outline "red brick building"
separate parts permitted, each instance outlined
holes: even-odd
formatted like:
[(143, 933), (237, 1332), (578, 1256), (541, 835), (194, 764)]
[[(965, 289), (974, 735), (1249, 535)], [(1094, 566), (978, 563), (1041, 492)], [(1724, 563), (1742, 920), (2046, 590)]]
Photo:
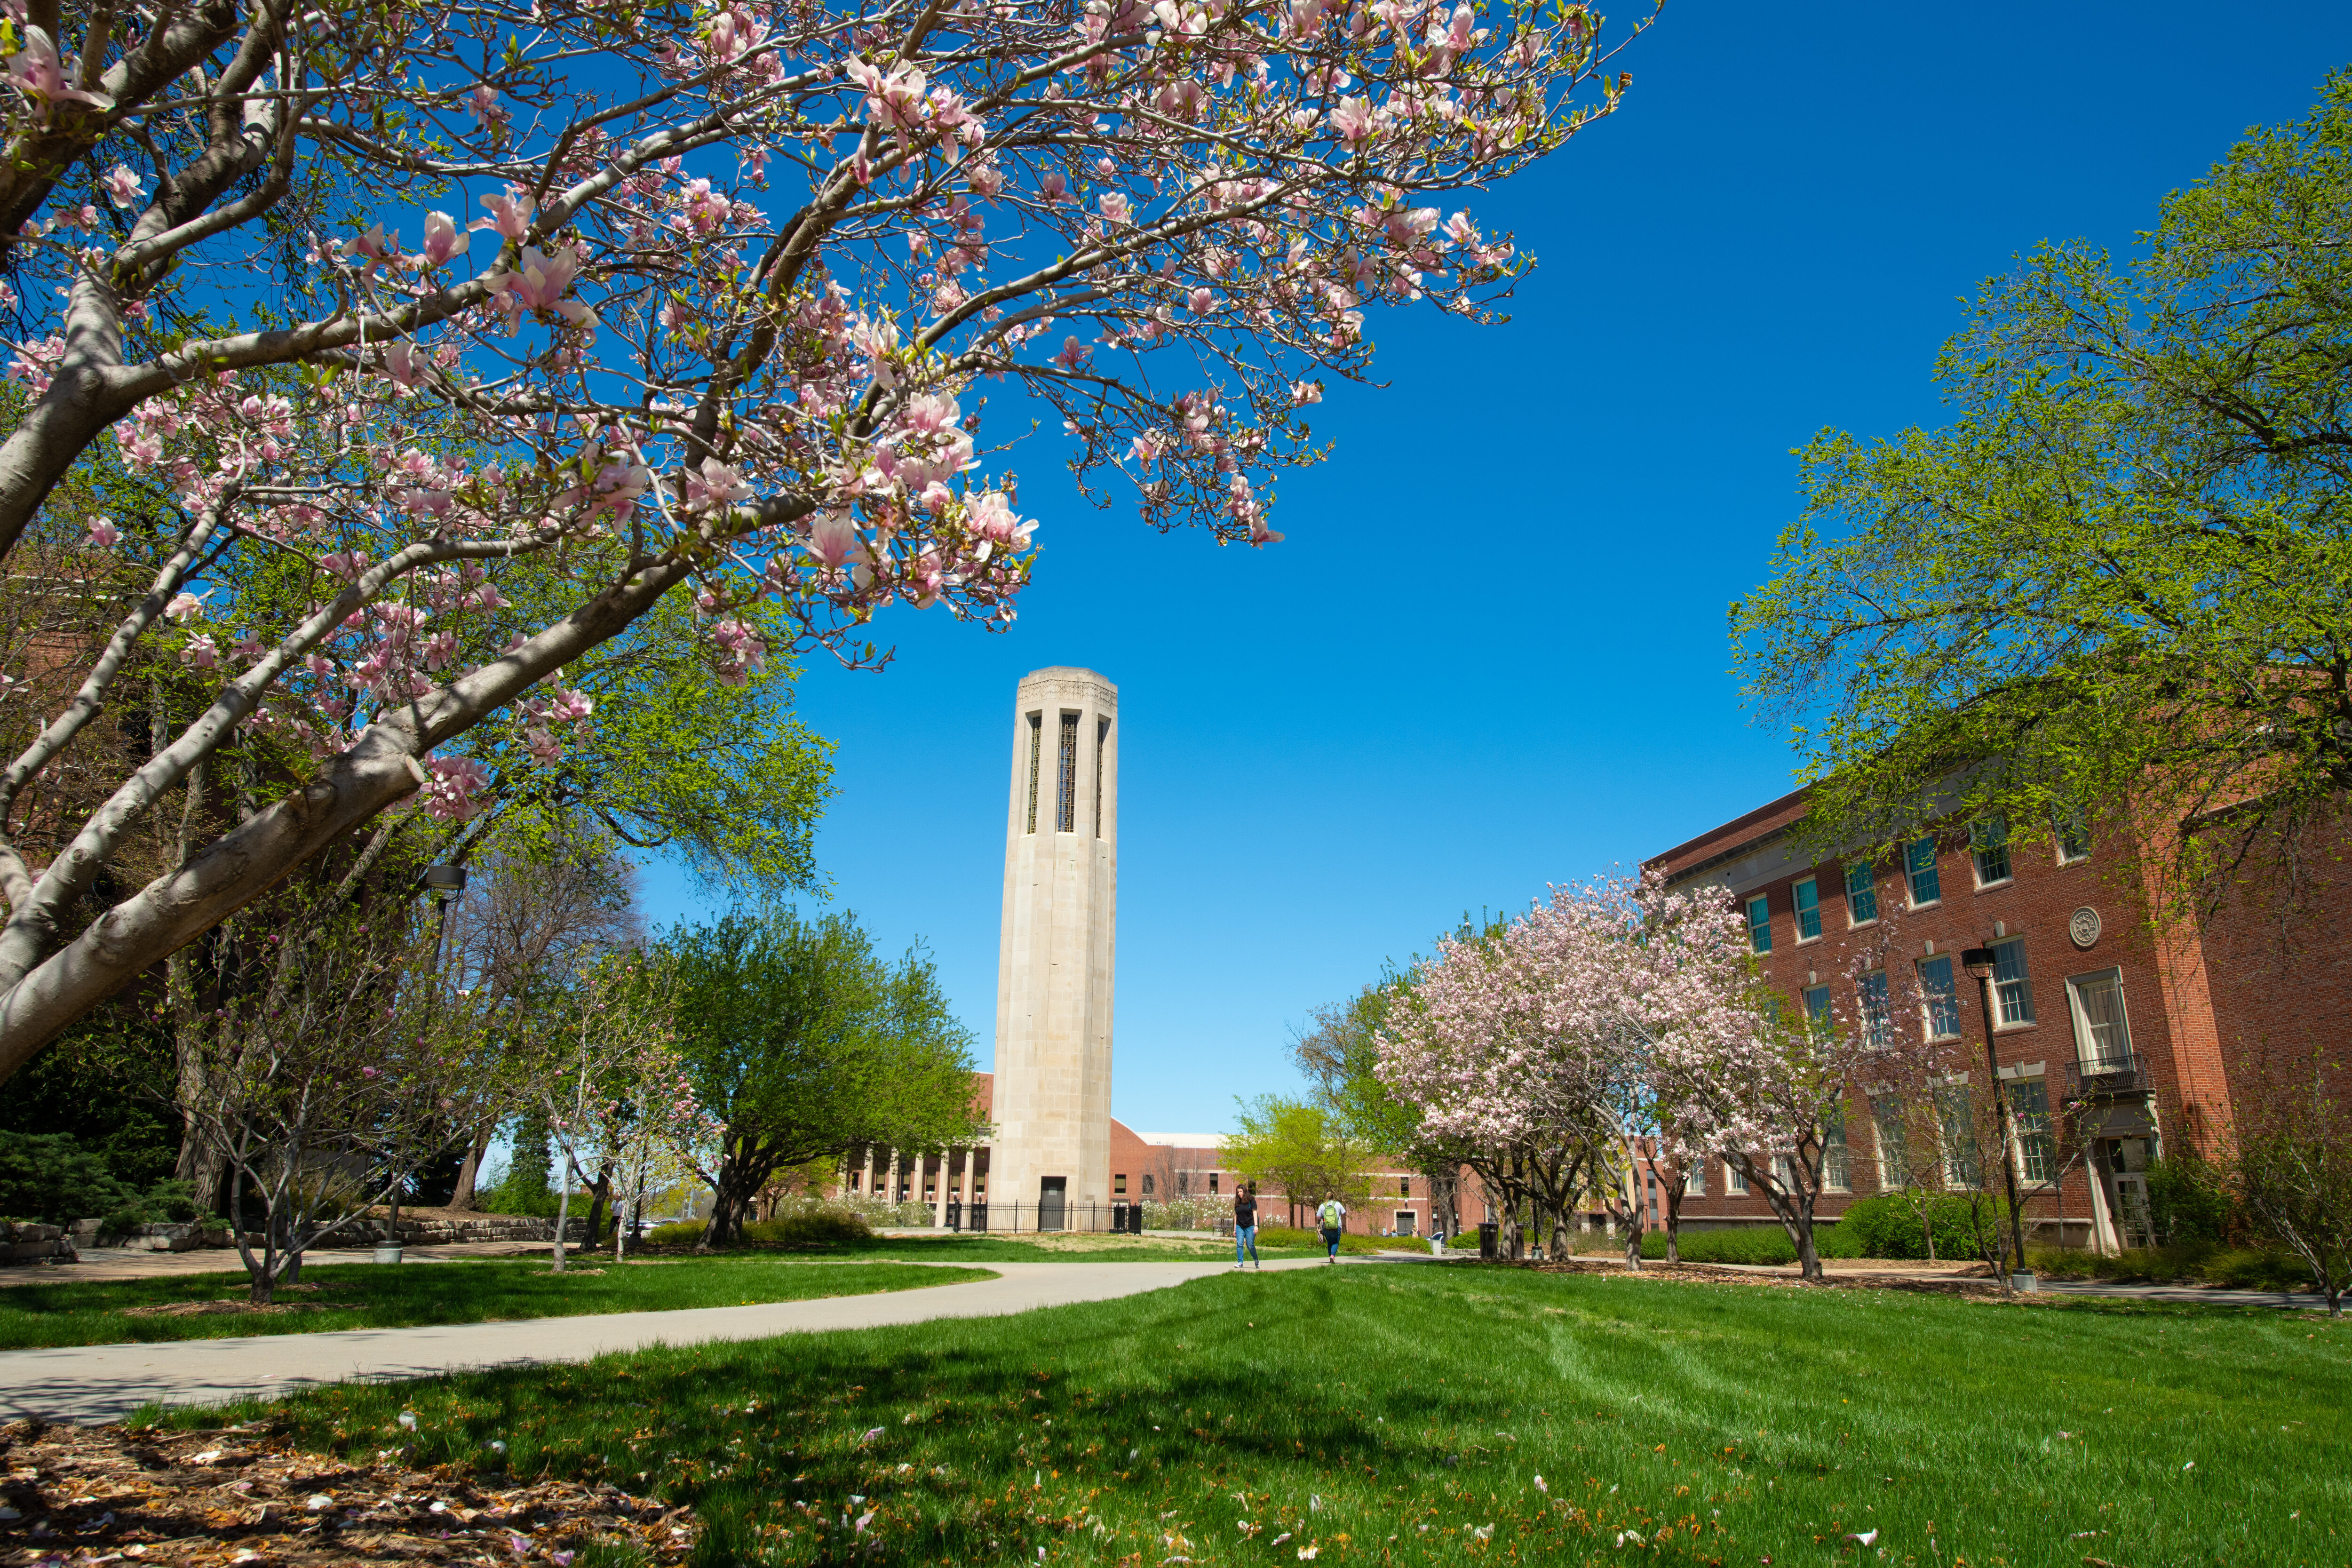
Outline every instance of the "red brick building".
[[(1118, 1211), (1131, 1202), (1169, 1203), (1189, 1198), (1202, 1199), (1203, 1210), (1228, 1209), (1239, 1178), (1223, 1160), (1221, 1134), (1138, 1133), (1115, 1118), (1110, 1122), (1111, 1208)], [(853, 1150), (845, 1163), (835, 1192), (877, 1194), (893, 1203), (919, 1202), (933, 1209), (937, 1225), (948, 1224), (950, 1204), (959, 1205), (959, 1218), (988, 1202), (989, 1151), (983, 1146), (920, 1156), (873, 1146)], [(1372, 1201), (1349, 1217), (1351, 1231), (1425, 1237), (1431, 1222), (1429, 1184), (1414, 1173), (1383, 1168), (1371, 1173)], [(993, 1075), (974, 1073), (975, 1103), (984, 1118), (992, 1105)], [(1276, 1224), (1287, 1216), (1280, 1193), (1260, 1193), (1263, 1221)], [(1109, 1229), (1116, 1215), (1066, 1214), (1064, 1223), (1075, 1228)], [(1034, 1228), (1036, 1216), (1024, 1209), (1019, 1228)], [(1013, 1215), (994, 1215), (997, 1228), (1007, 1227)]]
[[(2147, 1240), (2147, 1164), (2168, 1150), (2210, 1150), (2232, 1116), (2232, 1082), (2318, 1044), (2340, 1043), (2347, 1024), (2347, 963), (2328, 951), (2289, 963), (2254, 910), (2235, 908), (2200, 927), (2157, 936), (2127, 858), (2075, 824), (2039, 845), (2013, 844), (2003, 822), (1951, 823), (1876, 862), (1813, 858), (1791, 831), (1807, 808), (1801, 790), (1651, 858), (1674, 887), (1721, 885), (1747, 913), (1752, 947), (1774, 986), (1801, 1009), (1951, 1040), (1979, 1080), (1984, 1074), (1982, 989), (1959, 965), (1962, 950), (1989, 946), (1998, 955), (1992, 994), (1994, 1057), (2019, 1131), (2010, 1152), (2022, 1187), (2042, 1189), (2022, 1205), (2030, 1226), (2044, 1239), (2113, 1249)], [(1902, 1158), (1900, 1109), (1857, 1099), (1847, 1107), (1843, 1189), (1822, 1202), (1825, 1216), (1888, 1184)], [(1683, 1203), (1684, 1223), (1706, 1226), (1771, 1223), (1769, 1207), (1711, 1160)], [(2342, 871), (2322, 901), (2342, 909)]]

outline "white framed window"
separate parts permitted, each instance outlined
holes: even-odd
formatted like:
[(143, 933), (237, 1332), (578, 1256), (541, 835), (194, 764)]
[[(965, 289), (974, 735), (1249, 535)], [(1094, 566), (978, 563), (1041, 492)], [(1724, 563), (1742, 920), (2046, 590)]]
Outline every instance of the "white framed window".
[(1936, 845), (1933, 837), (1924, 837), (1911, 842), (1905, 849), (1905, 864), (1910, 906), (1915, 909), (1934, 905), (1940, 901), (1940, 880)]
[(2008, 825), (2004, 815), (1996, 813), (1971, 823), (1970, 846), (1978, 887), (1981, 889), (2009, 881), (2011, 877)]
[(1825, 1189), (1842, 1192), (1851, 1190), (1851, 1159), (1847, 1135), (1845, 1108), (1842, 1103), (1832, 1107), (1824, 1120), (1823, 1138), (1822, 1184)]
[(1792, 1193), (1796, 1187), (1794, 1163), (1788, 1154), (1775, 1154), (1772, 1158), (1771, 1166), (1773, 1180), (1782, 1194)]
[(1845, 869), (1845, 888), (1850, 926), (1857, 926), (1874, 923), (1879, 917), (1874, 863), (1866, 860)]
[(2087, 814), (2080, 807), (2062, 805), (2054, 809), (2053, 816), (2053, 836), (2057, 859), (2060, 864), (2072, 864), (2088, 858), (2093, 849)]
[(2044, 1078), (2039, 1076), (2017, 1079), (2005, 1085), (2021, 1180), (2035, 1185), (2048, 1184), (2056, 1166), (2055, 1151)]
[(2030, 1025), (2035, 1022), (2023, 938), (2018, 936), (1990, 944), (1995, 959), (1993, 986), (1998, 1024), (2004, 1027)]
[(1808, 1026), (1818, 1030), (1826, 1030), (1832, 1024), (1832, 1003), (1830, 988), (1824, 984), (1805, 988), (1801, 994)]
[(1916, 969), (1921, 994), (1921, 1009), (1927, 1038), (1936, 1040), (1958, 1037), (1959, 1030), (1959, 1010), (1953, 970), (1953, 958), (1948, 953), (1917, 960)]
[(1881, 1189), (1891, 1191), (1909, 1185), (1911, 1179), (1910, 1161), (1900, 1099), (1892, 1093), (1872, 1096), (1873, 1121)]
[(1748, 899), (1746, 905), (1751, 951), (1758, 953), (1769, 953), (1771, 947), (1769, 900), (1764, 894)]
[(1706, 1163), (1703, 1158), (1693, 1163), (1685, 1174), (1685, 1192), (1687, 1195), (1703, 1196), (1707, 1194)]
[(1736, 1165), (1727, 1160), (1724, 1166), (1726, 1193), (1731, 1195), (1745, 1195), (1748, 1191), (1748, 1186), (1745, 1176)]
[(1858, 983), (1858, 995), (1865, 1044), (1880, 1049), (1890, 1042), (1891, 1013), (1888, 976), (1880, 969), (1862, 975)]
[(1964, 1189), (1980, 1189), (1984, 1183), (1972, 1102), (1965, 1076), (1938, 1084), (1934, 1090), (1942, 1150), (1945, 1179), (1948, 1184)]
[(2086, 1068), (2098, 1064), (2128, 1064), (2133, 1054), (2119, 968), (2068, 977), (2067, 986), (2079, 1061)]
[(1818, 882), (1816, 879), (1808, 877), (1793, 884), (1792, 898), (1799, 942), (1818, 939), (1822, 933)]

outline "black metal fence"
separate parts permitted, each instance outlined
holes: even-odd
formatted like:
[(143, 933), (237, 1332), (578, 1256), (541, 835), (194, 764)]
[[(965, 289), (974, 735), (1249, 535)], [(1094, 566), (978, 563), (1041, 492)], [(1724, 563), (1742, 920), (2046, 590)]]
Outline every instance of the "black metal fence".
[(1115, 1203), (1110, 1205), (987, 1203), (963, 1204), (950, 1200), (946, 1205), (946, 1227), (954, 1231), (1013, 1233), (1016, 1232), (1083, 1233), (1141, 1235), (1143, 1228), (1143, 1205), (1139, 1203)]

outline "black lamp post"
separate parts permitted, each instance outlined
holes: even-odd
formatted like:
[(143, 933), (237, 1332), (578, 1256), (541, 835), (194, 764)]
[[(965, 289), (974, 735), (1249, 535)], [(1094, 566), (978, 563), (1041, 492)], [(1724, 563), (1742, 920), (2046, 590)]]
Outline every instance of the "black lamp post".
[(1989, 946), (1967, 949), (1959, 955), (1962, 967), (1979, 981), (1988, 1070), (1995, 1103), (2000, 1152), (2011, 1209), (2012, 1241), (2016, 1258), (2016, 1273), (2025, 1272), (2026, 1256), (2022, 1241), (2020, 1205), (2011, 1145), (2011, 1118), (1995, 1053), (1993, 979), (1997, 963), (1996, 951)]
[(446, 938), (446, 929), (450, 907), (467, 886), (467, 874), (465, 867), (457, 864), (433, 864), (425, 868), (423, 876), (424, 885), (436, 896), (438, 904), (434, 969), (437, 972)]

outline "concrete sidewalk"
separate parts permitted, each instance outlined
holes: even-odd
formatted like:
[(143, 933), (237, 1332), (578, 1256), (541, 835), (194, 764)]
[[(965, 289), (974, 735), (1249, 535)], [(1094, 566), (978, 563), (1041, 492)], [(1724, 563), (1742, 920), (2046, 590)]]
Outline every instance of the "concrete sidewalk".
[[(944, 1319), (996, 1316), (1159, 1290), (1229, 1270), (1228, 1263), (1202, 1261), (992, 1264), (998, 1279), (887, 1293), (723, 1308), (537, 1319), (494, 1322), (0, 1352), (0, 1416), (87, 1424), (119, 1419), (147, 1404), (210, 1405), (249, 1396), (270, 1397), (340, 1381), (401, 1379), (479, 1368), (567, 1363), (654, 1346), (760, 1339), (782, 1334), (909, 1324)], [(1271, 1262), (1269, 1271), (1322, 1267), (1320, 1258)]]

